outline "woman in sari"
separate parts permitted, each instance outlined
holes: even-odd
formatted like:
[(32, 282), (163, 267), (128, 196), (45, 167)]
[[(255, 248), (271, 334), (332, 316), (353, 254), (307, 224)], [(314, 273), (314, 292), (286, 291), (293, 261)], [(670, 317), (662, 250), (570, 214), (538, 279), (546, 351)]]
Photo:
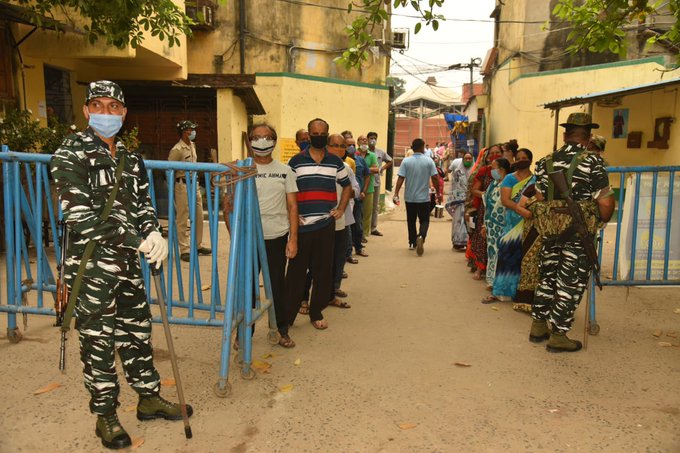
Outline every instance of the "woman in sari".
[(491, 173), (493, 180), (487, 189), (484, 196), (485, 213), (482, 233), (486, 240), (487, 246), (487, 259), (486, 280), (488, 289), (492, 288), (495, 279), (498, 255), (498, 243), (504, 232), (505, 214), (505, 209), (500, 199), (501, 192), (500, 191), (502, 182), (510, 170), (510, 162), (504, 158), (500, 158), (493, 161), (491, 167)]
[(501, 146), (497, 144), (492, 146), (480, 154), (478, 159), (476, 168), (473, 169), (470, 179), (468, 198), (467, 196), (465, 218), (470, 227), (468, 249), (465, 253), (472, 271), (474, 272), (473, 279), (477, 280), (481, 280), (486, 269), (487, 257), (487, 249), (486, 240), (482, 233), (484, 214), (484, 206), (482, 199), (486, 190), (492, 181), (491, 170), (491, 163), (501, 156)]
[(451, 237), (453, 250), (464, 251), (468, 240), (468, 233), (464, 218), (465, 202), (469, 178), (472, 171), (473, 157), (471, 153), (466, 153), (463, 158), (454, 160), (450, 168), (451, 174), (450, 179), (451, 183), (451, 187), (446, 205), (447, 212), (452, 216), (452, 222)]
[(533, 157), (531, 151), (527, 149), (521, 149), (516, 152), (514, 167), (516, 171), (510, 174), (503, 180), (500, 190), (500, 200), (505, 209), (505, 213), (503, 234), (498, 243), (498, 258), (495, 276), (493, 283), (492, 295), (482, 301), (486, 303), (514, 299), (520, 278), (522, 258), (522, 246), (524, 227), (524, 219), (530, 217), (530, 213), (520, 202), (527, 188), (533, 185), (535, 179), (530, 170)]

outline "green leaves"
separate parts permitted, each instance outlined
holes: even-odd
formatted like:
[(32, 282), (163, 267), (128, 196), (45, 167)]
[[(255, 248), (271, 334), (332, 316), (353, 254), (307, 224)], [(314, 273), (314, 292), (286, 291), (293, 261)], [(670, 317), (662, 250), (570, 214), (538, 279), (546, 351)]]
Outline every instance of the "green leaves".
[[(680, 0), (656, 0), (652, 2), (648, 0), (560, 0), (553, 9), (552, 15), (569, 23), (573, 28), (569, 35), (567, 50), (574, 53), (587, 49), (592, 52), (611, 52), (625, 58), (628, 42), (626, 38), (627, 31), (640, 33), (645, 30), (646, 44), (649, 46), (656, 43), (666, 44), (670, 47), (677, 49), (680, 44), (680, 29), (678, 23), (680, 16)], [(671, 26), (658, 26), (653, 16), (658, 15), (662, 17), (672, 15), (675, 19)]]
[[(67, 22), (75, 25), (75, 16), (80, 16), (88, 22), (82, 27), (90, 43), (96, 43), (101, 37), (109, 45), (124, 48), (128, 46), (137, 47), (143, 42), (145, 31), (165, 42), (171, 47), (180, 45), (180, 35), (191, 35), (191, 20), (180, 7), (171, 0), (44, 0), (17, 0), (28, 12), (30, 21), (41, 28), (47, 25), (56, 26), (58, 30), (61, 24), (54, 20), (53, 11), (61, 11), (67, 18)], [(48, 25), (43, 19), (43, 16), (51, 19)]]
[[(358, 14), (345, 30), (348, 37), (348, 48), (335, 61), (346, 69), (360, 69), (363, 62), (367, 60), (369, 56), (368, 49), (376, 45), (373, 35), (376, 26), (389, 21), (389, 14), (385, 7), (385, 3), (389, 4), (389, 0), (355, 0), (357, 4), (353, 2), (348, 3), (347, 14)], [(432, 27), (434, 31), (438, 30), (441, 21), (445, 20), (443, 15), (435, 13), (436, 8), (441, 7), (445, 0), (393, 0), (391, 3), (393, 8), (408, 8), (416, 12), (422, 20), (414, 26), (414, 34), (420, 33), (423, 25)], [(354, 5), (362, 8), (359, 10), (353, 9)]]

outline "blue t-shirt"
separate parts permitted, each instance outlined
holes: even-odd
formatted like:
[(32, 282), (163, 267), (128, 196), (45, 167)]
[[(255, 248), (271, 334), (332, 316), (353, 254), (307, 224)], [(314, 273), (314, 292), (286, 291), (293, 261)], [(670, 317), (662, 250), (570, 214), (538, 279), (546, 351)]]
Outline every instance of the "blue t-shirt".
[(355, 176), (361, 192), (364, 188), (365, 178), (370, 177), (370, 171), (368, 166), (364, 158), (358, 154), (354, 156), (356, 165), (356, 169)]
[(404, 197), (405, 202), (414, 203), (430, 202), (429, 187), (429, 182), (432, 176), (438, 174), (433, 160), (421, 153), (415, 153), (403, 160), (399, 168), (398, 175), (405, 178), (405, 185), (406, 185)]

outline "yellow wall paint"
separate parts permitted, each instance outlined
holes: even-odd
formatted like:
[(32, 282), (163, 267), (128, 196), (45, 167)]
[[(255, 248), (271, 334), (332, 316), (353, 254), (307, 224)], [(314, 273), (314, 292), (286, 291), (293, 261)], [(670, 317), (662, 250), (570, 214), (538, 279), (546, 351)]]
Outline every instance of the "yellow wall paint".
[[(308, 80), (282, 76), (276, 77), (258, 76), (255, 89), (268, 115), (256, 117), (254, 121), (268, 121), (276, 128), (280, 138), (294, 138), (297, 131), (302, 128), (306, 129), (309, 121), (319, 116), (330, 124), (330, 133), (339, 133), (345, 130), (351, 130), (355, 138), (370, 131), (378, 132), (378, 148), (387, 149), (387, 132), (389, 108), (389, 91), (367, 87), (363, 87), (325, 81)], [(274, 158), (280, 159), (281, 153), (278, 145), (274, 153)]]
[[(678, 102), (680, 95), (680, 85), (669, 88), (625, 97), (622, 101), (622, 105), (614, 108), (606, 108), (595, 105), (593, 111), (593, 120), (600, 124), (600, 128), (592, 132), (603, 136), (608, 140), (603, 156), (609, 165), (616, 166), (651, 165), (680, 165), (680, 127), (677, 119), (680, 117), (680, 106)], [(628, 149), (626, 138), (612, 138), (614, 109), (629, 109), (628, 124), (627, 132), (642, 131), (642, 144), (640, 149)], [(670, 125), (670, 133), (669, 148), (664, 150), (648, 147), (647, 143), (653, 140), (653, 132), (656, 118), (671, 116), (677, 120)]]
[[(511, 82), (510, 73), (507, 65), (499, 68), (492, 79), (487, 134), (487, 143), (505, 142), (515, 137), (521, 147), (527, 147), (533, 151), (536, 160), (552, 152), (553, 143), (554, 119), (550, 110), (544, 108), (542, 104), (571, 97), (659, 81), (663, 73), (657, 71), (663, 67), (653, 61), (625, 66), (607, 67), (573, 72), (553, 73), (529, 77), (523, 77)], [(587, 111), (587, 105), (560, 110), (560, 122), (566, 119), (569, 113), (575, 111)], [(562, 143), (563, 128), (558, 129), (558, 146)]]
[(241, 99), (234, 95), (232, 89), (219, 89), (217, 92), (217, 121), (218, 143), (218, 158), (220, 162), (230, 162), (237, 159), (242, 159), (246, 157), (246, 153), (242, 145), (242, 132), (247, 130), (247, 115), (245, 107)]

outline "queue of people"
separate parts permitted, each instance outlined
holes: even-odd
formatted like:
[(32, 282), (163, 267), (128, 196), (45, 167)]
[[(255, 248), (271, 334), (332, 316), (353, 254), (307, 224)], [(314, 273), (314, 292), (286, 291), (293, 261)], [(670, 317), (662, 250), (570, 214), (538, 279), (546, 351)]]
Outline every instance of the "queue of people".
[[(572, 219), (566, 208), (565, 196), (570, 196), (580, 207), (589, 231), (593, 235), (611, 218), (614, 202), (601, 154), (607, 141), (590, 132), (598, 127), (587, 113), (574, 113), (564, 124), (564, 146), (551, 155), (540, 160), (532, 174), (533, 154), (529, 149), (519, 147), (516, 140), (495, 144), (483, 150), (473, 165), (470, 153), (450, 163), (451, 187), (446, 208), (453, 218), (451, 237), (453, 249), (465, 253), (473, 279), (482, 281), (490, 294), (480, 301), (484, 304), (512, 302), (514, 310), (531, 314), (532, 319), (529, 340), (533, 342), (547, 341), (546, 349), (551, 352), (574, 352), (581, 349), (581, 343), (566, 336), (574, 320), (574, 313), (582, 297), (590, 272), (590, 264), (585, 254), (583, 240), (575, 232)], [(547, 174), (563, 169), (570, 190), (568, 194), (559, 194)]]

